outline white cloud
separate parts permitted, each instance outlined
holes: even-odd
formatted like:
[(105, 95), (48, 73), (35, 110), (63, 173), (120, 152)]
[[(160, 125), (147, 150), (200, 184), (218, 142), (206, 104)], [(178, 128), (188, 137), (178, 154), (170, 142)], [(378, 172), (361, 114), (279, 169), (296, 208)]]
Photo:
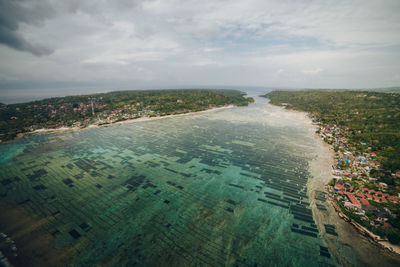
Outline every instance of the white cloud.
[(192, 64), (195, 66), (202, 66), (215, 65), (219, 65), (218, 62), (214, 61), (215, 60), (204, 59), (202, 60), (196, 61)]
[(0, 44), (0, 82), (26, 81), (47, 82), (78, 82), (119, 83), (130, 84), (134, 87), (148, 86), (157, 87), (188, 85), (198, 86), (213, 85), (237, 85), (311, 87), (373, 87), (397, 85), (400, 53), (400, 1), (394, 0), (379, 1), (367, 0), (288, 1), (276, 0), (265, 1), (261, 0), (201, 1), (187, 0), (121, 1), (79, 1), (31, 0), (48, 5), (53, 12), (47, 15), (26, 12), (30, 17), (19, 24), (18, 33), (30, 42), (54, 48), (52, 55), (37, 57), (28, 52), (16, 51)]
[(280, 74), (284, 72), (284, 69), (280, 68), (282, 69), (279, 69), (275, 72), (278, 74)]
[(315, 75), (320, 73), (325, 70), (321, 69), (323, 68), (314, 68), (316, 69), (303, 70), (302, 72), (307, 75)]

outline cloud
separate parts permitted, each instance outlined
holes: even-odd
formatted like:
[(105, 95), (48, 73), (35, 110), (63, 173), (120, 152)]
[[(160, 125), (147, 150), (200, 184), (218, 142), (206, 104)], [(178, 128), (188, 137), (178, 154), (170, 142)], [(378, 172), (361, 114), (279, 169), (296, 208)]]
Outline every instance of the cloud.
[(281, 68), (277, 70), (276, 73), (276, 74), (280, 74), (284, 72), (285, 70)]
[(195, 66), (204, 66), (215, 65), (219, 65), (218, 62), (214, 61), (215, 60), (204, 59), (202, 60), (200, 60), (193, 62), (194, 67)]
[(325, 70), (321, 69), (323, 68), (314, 68), (316, 69), (305, 70), (301, 71), (305, 74), (308, 75), (315, 75), (320, 73)]
[(134, 1), (78, 0), (61, 1), (53, 0), (0, 0), (0, 63), (0, 81), (24, 81), (28, 86), (30, 81), (43, 82), (83, 84), (93, 82), (115, 85), (128, 84), (133, 88), (221, 85), (242, 85), (290, 87), (374, 87), (397, 85), (398, 79), (400, 48), (400, 0), (386, 0), (382, 2), (371, 0), (327, 0), (323, 2), (314, 0), (291, 1), (283, 0), (233, 0), (229, 1), (217, 0), (138, 0)]
[(45, 46), (31, 43), (18, 32), (20, 23), (26, 23), (39, 24), (46, 15), (47, 7), (41, 3), (37, 2), (14, 1), (0, 0), (0, 43), (17, 50), (29, 52), (37, 56), (47, 55), (51, 54), (53, 50)]
[(22, 35), (17, 32), (5, 27), (1, 25), (0, 26), (0, 43), (1, 43), (7, 46), (20, 51), (26, 51), (31, 53), (37, 56), (47, 55), (52, 54), (53, 50), (44, 46), (31, 44), (31, 43), (26, 40)]

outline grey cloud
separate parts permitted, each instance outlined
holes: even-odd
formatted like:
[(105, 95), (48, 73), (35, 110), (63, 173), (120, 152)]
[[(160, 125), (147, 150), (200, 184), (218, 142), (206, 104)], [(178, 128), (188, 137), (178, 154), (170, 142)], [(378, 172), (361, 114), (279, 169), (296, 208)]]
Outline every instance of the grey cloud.
[(52, 49), (42, 46), (38, 45), (34, 45), (30, 43), (21, 36), (18, 32), (10, 30), (1, 25), (0, 26), (0, 43), (1, 43), (16, 50), (29, 52), (37, 56), (47, 55), (52, 53), (53, 51)]
[[(96, 81), (100, 83), (117, 84), (126, 83), (135, 88), (189, 85), (224, 85), (228, 84), (262, 86), (269, 85), (296, 87), (368, 87), (391, 86), (400, 83), (399, 63), (397, 59), (400, 55), (400, 19), (398, 15), (400, 8), (400, 0), (377, 1), (373, 0), (327, 0), (329, 4), (316, 0), (291, 1), (283, 0), (254, 0), (250, 1), (234, 0), (227, 1), (215, 0), (198, 1), (191, 0), (0, 0), (0, 45), (0, 81), (85, 82)], [(48, 57), (34, 57), (30, 54), (45, 55), (53, 51), (47, 47), (56, 47), (57, 52)], [(11, 53), (7, 46), (30, 53)]]
[(47, 55), (53, 53), (54, 50), (45, 46), (32, 43), (23, 36), (19, 31), (19, 24), (23, 23), (36, 25), (40, 25), (44, 19), (48, 18), (52, 12), (51, 7), (46, 2), (28, 1), (15, 0), (17, 1), (0, 0), (0, 43), (16, 50), (29, 52), (37, 56)]

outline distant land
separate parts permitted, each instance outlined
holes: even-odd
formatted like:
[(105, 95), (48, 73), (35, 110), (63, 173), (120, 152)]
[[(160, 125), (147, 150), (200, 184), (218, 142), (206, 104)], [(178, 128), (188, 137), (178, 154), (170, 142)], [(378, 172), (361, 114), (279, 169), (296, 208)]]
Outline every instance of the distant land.
[(82, 95), (87, 95), (120, 91), (129, 91), (136, 90), (134, 91), (153, 90), (190, 90), (194, 89), (199, 90), (213, 90), (217, 89), (228, 90), (236, 90), (250, 92), (255, 92), (259, 94), (265, 92), (275, 89), (294, 89), (296, 88), (278, 87), (253, 86), (221, 85), (206, 85), (202, 86), (186, 84), (188, 85), (170, 86), (168, 85), (160, 87), (123, 85), (103, 84), (36, 84), (38, 83), (23, 84), (19, 86), (14, 86), (0, 83), (0, 103), (9, 104), (13, 104), (22, 103), (41, 100), (49, 98)]
[(329, 191), (336, 207), (340, 210), (347, 219), (354, 222), (357, 227), (367, 229), (382, 238), (387, 238), (392, 244), (400, 244), (400, 209), (399, 205), (400, 181), (400, 99), (399, 88), (384, 88), (365, 91), (353, 90), (316, 90), (272, 91), (263, 96), (270, 99), (270, 103), (287, 108), (308, 112), (319, 127), (317, 132), (335, 151), (335, 165), (333, 170), (334, 178), (330, 183)]
[(26, 103), (14, 104), (0, 104), (0, 141), (12, 140), (19, 134), (35, 131), (39, 129), (53, 129), (69, 127), (77, 127), (84, 128), (90, 125), (103, 125), (125, 120), (146, 117), (154, 117), (194, 112), (228, 105), (245, 106), (255, 100), (244, 96), (247, 94), (237, 90), (187, 89), (185, 90), (151, 90), (119, 91), (104, 93), (50, 98)]
[(385, 88), (379, 88), (365, 89), (361, 89), (359, 90), (373, 91), (377, 92), (392, 93), (400, 93), (400, 87), (389, 87)]
[(293, 91), (308, 90), (325, 90), (342, 91), (365, 91), (372, 92), (391, 93), (400, 93), (400, 87), (395, 86), (397, 87), (393, 87), (365, 88), (309, 88), (289, 89), (291, 88), (283, 89), (276, 88), (274, 89), (275, 91), (279, 90), (290, 91), (295, 90)]

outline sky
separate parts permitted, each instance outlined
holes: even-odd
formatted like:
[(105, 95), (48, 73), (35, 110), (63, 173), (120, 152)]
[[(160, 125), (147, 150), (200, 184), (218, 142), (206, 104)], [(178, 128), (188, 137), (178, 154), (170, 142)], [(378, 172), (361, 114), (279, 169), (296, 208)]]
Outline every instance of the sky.
[(21, 93), (21, 90), (39, 90), (44, 88), (55, 93), (72, 88), (86, 87), (111, 88), (172, 88), (226, 86), (251, 86), (289, 88), (368, 88), (400, 86), (400, 0), (299, 0), (295, 1), (281, 0), (222, 0), (218, 1), (166, 0), (133, 1), (125, 0), (64, 0), (0, 0), (0, 91)]

